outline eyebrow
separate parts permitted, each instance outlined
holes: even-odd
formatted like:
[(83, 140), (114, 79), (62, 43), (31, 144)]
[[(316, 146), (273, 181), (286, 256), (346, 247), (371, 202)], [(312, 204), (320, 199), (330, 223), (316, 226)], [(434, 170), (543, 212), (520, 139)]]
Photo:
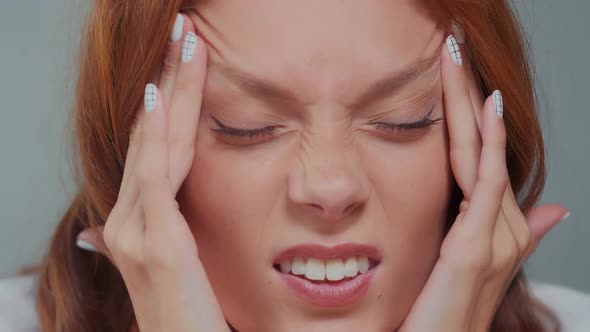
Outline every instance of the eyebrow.
[[(404, 70), (391, 72), (373, 83), (359, 95), (359, 97), (349, 106), (353, 109), (360, 108), (368, 105), (377, 100), (393, 94), (431, 69), (434, 64), (439, 60), (439, 53), (435, 52), (433, 56), (417, 61)], [(289, 89), (279, 84), (266, 79), (257, 77), (253, 74), (228, 65), (219, 65), (220, 71), (246, 93), (254, 97), (264, 100), (270, 100), (287, 101), (295, 103), (299, 102), (299, 98)]]

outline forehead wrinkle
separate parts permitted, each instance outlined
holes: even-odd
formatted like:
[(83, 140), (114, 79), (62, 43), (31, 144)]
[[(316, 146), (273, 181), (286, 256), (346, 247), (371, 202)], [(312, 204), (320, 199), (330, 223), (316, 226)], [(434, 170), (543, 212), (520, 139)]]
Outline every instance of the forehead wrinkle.
[[(277, 102), (295, 104), (304, 104), (301, 98), (293, 91), (277, 82), (256, 76), (256, 74), (248, 72), (226, 63), (216, 62), (210, 64), (210, 69), (219, 71), (222, 75), (230, 80), (245, 93), (258, 99)], [(389, 73), (382, 78), (374, 82), (357, 97), (354, 102), (348, 106), (352, 109), (358, 109), (369, 105), (374, 102), (387, 96), (392, 95), (408, 84), (412, 82), (432, 69), (439, 59), (439, 55), (437, 51), (435, 54), (425, 59), (420, 59), (402, 71), (396, 71)]]
[(349, 107), (352, 109), (359, 109), (368, 106), (377, 101), (394, 94), (426, 73), (430, 71), (439, 60), (439, 55), (437, 51), (433, 56), (431, 56), (426, 59), (421, 59), (417, 61), (404, 70), (391, 72), (387, 74), (373, 83), (365, 90), (360, 95)]

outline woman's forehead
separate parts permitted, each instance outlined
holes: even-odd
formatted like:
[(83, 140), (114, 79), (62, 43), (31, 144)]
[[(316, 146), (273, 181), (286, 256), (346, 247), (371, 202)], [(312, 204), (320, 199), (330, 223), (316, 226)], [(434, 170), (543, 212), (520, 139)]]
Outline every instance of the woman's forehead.
[[(199, 34), (206, 40), (209, 46), (209, 62), (214, 66), (228, 66), (255, 73), (265, 78), (282, 78), (305, 96), (322, 95), (333, 95), (342, 90), (342, 84), (354, 90), (359, 90), (382, 78), (384, 73), (402, 72), (414, 66), (421, 61), (427, 61), (438, 53), (443, 34), (438, 28), (438, 24), (417, 1), (404, 0), (394, 1), (296, 1), (258, 0), (241, 1), (217, 0), (199, 2), (191, 16), (195, 23)], [(359, 87), (351, 86), (350, 82), (358, 82)]]

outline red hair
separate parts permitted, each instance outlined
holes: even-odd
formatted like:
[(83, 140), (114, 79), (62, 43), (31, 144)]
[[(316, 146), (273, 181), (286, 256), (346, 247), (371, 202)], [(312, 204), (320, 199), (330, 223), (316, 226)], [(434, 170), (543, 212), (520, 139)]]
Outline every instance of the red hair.
[[(133, 310), (125, 285), (117, 269), (104, 257), (79, 250), (76, 246), (76, 236), (85, 228), (104, 224), (116, 200), (123, 173), (127, 148), (136, 110), (140, 107), (146, 82), (150, 81), (153, 68), (158, 68), (166, 48), (167, 39), (176, 15), (183, 7), (183, 0), (159, 1), (141, 0), (95, 1), (89, 17), (82, 43), (75, 103), (72, 116), (75, 123), (74, 138), (78, 175), (78, 192), (53, 235), (49, 250), (40, 267), (40, 281), (37, 293), (37, 308), (43, 331), (127, 331), (136, 325)], [(545, 181), (544, 147), (535, 105), (535, 98), (527, 50), (521, 29), (507, 0), (472, 1), (468, 0), (430, 0), (433, 10), (448, 27), (450, 17), (465, 30), (474, 71), (483, 95), (487, 97), (495, 88), (501, 88), (506, 107), (505, 120), (508, 140), (507, 159), (510, 179), (522, 210), (527, 212), (539, 198)], [(509, 331), (546, 332), (541, 322), (549, 321), (559, 325), (556, 317), (543, 305), (535, 300), (529, 292), (524, 274), (521, 270), (512, 282), (493, 320), (491, 331)], [(460, 190), (456, 186), (450, 210), (456, 212), (461, 198)]]

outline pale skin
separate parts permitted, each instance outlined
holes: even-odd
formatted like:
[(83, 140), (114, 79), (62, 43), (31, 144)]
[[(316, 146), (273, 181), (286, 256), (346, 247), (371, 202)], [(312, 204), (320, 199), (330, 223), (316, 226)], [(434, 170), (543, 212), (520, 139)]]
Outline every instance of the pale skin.
[[(196, 31), (199, 38), (194, 56), (187, 64), (180, 60), (182, 41), (170, 42), (164, 69), (155, 84), (159, 87), (155, 110), (138, 109), (137, 130), (132, 134), (119, 198), (101, 233), (90, 230), (79, 235), (105, 255), (119, 268), (128, 287), (141, 331), (229, 331), (226, 320), (240, 332), (251, 331), (486, 331), (511, 279), (542, 238), (568, 211), (560, 205), (539, 206), (525, 216), (519, 209), (508, 181), (505, 157), (506, 138), (503, 119), (496, 115), (494, 101), (480, 95), (472, 79), (467, 51), (463, 48), (463, 65), (456, 65), (444, 43), (448, 34), (413, 1), (303, 2), (256, 0), (246, 2), (208, 1), (185, 13), (183, 34)], [(327, 244), (355, 242), (375, 244), (383, 254), (380, 271), (366, 297), (352, 307), (327, 310), (301, 302), (270, 277), (270, 261), (280, 250), (303, 241)], [(229, 73), (238, 70), (275, 83), (292, 93), (292, 99), (272, 96), (269, 92), (241, 87)], [(419, 68), (424, 69), (411, 80), (362, 99), (362, 92), (387, 75)], [(397, 123), (416, 121), (429, 112), (440, 121), (425, 128), (399, 132), (383, 132), (368, 123), (374, 120)], [(453, 177), (465, 195), (460, 214), (445, 239), (442, 235)], [(226, 125), (246, 129), (281, 126), (274, 135), (250, 139), (213, 133), (219, 127), (212, 116)]]

